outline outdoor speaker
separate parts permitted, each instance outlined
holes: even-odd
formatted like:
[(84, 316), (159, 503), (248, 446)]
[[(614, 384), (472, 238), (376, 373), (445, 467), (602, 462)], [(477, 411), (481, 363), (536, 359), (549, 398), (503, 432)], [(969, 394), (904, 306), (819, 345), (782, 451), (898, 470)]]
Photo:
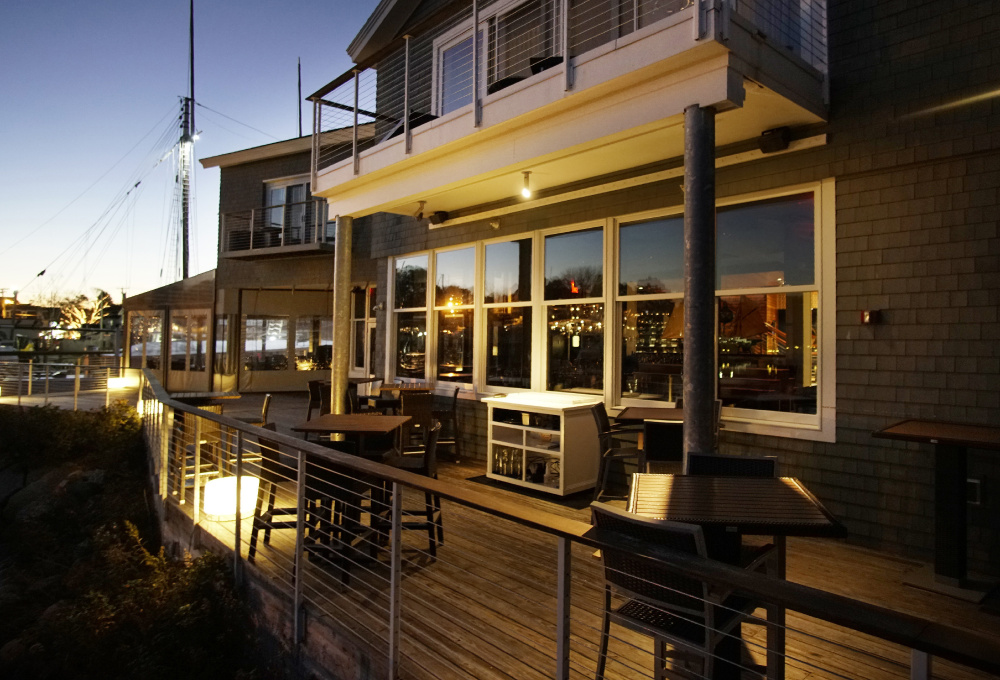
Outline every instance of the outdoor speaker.
[(429, 222), (434, 225), (440, 225), (449, 218), (449, 214), (445, 211), (436, 211), (429, 217)]
[(791, 140), (791, 129), (786, 126), (764, 131), (759, 138), (759, 148), (764, 153), (771, 153), (787, 149)]

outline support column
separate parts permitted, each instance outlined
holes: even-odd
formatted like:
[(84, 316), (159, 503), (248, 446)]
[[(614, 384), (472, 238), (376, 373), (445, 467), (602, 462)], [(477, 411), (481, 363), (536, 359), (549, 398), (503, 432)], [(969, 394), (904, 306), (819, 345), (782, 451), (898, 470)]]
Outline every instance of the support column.
[(714, 150), (715, 142), (715, 113), (713, 109), (694, 105), (685, 109), (684, 204), (684, 253), (685, 275), (683, 384), (685, 470), (688, 453), (713, 453), (714, 447), (715, 356), (715, 275), (716, 243)]
[(349, 216), (337, 216), (336, 223), (334, 270), (333, 315), (333, 351), (331, 371), (331, 412), (338, 414), (347, 413), (346, 392), (348, 385), (350, 354), (350, 329), (351, 309), (350, 302), (352, 273), (351, 269), (353, 218)]

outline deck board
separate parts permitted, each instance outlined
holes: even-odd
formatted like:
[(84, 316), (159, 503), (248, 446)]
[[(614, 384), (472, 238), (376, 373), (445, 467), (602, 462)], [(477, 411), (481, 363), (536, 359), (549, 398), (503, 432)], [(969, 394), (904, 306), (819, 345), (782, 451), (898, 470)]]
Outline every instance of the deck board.
[[(447, 500), (443, 502), (444, 545), (439, 547), (437, 560), (426, 555), (426, 531), (403, 532), (402, 661), (401, 678), (408, 680), (443, 678), (482, 678), (486, 680), (531, 680), (552, 677), (554, 669), (556, 539)], [(1000, 620), (970, 603), (903, 585), (903, 576), (919, 564), (850, 545), (839, 539), (788, 538), (788, 580), (969, 630), (1000, 638)], [(787, 650), (791, 657), (785, 675), (790, 680), (843, 677), (880, 679), (908, 677), (909, 650), (789, 611)], [(379, 559), (352, 566), (350, 586), (341, 585), (338, 569), (317, 559), (304, 562), (304, 585), (309, 602), (355, 619), (349, 626), (359, 639), (372, 641), (379, 655), (387, 648), (388, 566), (384, 548)], [(593, 678), (601, 616), (603, 578), (601, 560), (581, 544), (573, 547), (571, 678)], [(613, 628), (607, 678), (629, 680), (649, 677), (652, 646), (648, 638)], [(440, 477), (455, 485), (516, 500), (524, 506), (587, 522), (590, 509), (579, 510), (468, 481), (483, 471), (480, 463), (441, 464)], [(269, 547), (258, 543), (257, 568), (288, 586), (295, 532), (275, 530)], [(935, 659), (934, 677), (967, 680), (991, 676)], [(763, 663), (764, 627), (744, 624), (749, 656)], [(423, 494), (406, 493), (405, 507), (421, 507)], [(243, 542), (250, 540), (249, 520), (243, 527)], [(845, 654), (841, 644), (865, 654)]]

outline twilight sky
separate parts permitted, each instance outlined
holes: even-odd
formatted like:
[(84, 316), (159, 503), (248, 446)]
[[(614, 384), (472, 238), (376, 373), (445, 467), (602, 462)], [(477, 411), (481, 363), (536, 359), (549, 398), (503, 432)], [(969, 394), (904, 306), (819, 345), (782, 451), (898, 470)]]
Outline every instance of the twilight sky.
[[(171, 156), (159, 161), (179, 139), (180, 97), (188, 92), (188, 0), (145, 2), (123, 0), (3, 0), (0, 11), (0, 294), (20, 290), (19, 300), (108, 290), (117, 301), (123, 291), (132, 295), (177, 280), (179, 270), (174, 202), (175, 166)], [(298, 136), (297, 58), (302, 60), (302, 93), (308, 95), (352, 66), (345, 49), (376, 5), (378, 0), (302, 0), (290, 4), (258, 0), (195, 0), (195, 121), (200, 137), (194, 148), (198, 159)], [(204, 169), (194, 162), (191, 275), (215, 267), (218, 217), (218, 168)], [(310, 134), (311, 108), (303, 102), (303, 133)]]

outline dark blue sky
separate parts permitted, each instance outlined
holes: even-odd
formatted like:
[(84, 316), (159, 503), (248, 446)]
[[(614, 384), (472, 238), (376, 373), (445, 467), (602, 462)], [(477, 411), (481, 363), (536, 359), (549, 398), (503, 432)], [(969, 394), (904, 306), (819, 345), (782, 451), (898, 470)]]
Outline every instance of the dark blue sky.
[[(22, 300), (51, 292), (92, 294), (95, 287), (109, 290), (117, 300), (123, 288), (133, 294), (175, 280), (164, 256), (175, 174), (170, 159), (157, 165), (161, 153), (180, 137), (172, 126), (188, 88), (188, 0), (81, 2), (77, 0), (11, 0), (0, 3), (0, 235), (0, 290), (23, 290)], [(296, 59), (302, 58), (303, 94), (308, 95), (352, 65), (345, 49), (376, 5), (376, 0), (306, 0), (290, 4), (257, 0), (195, 0), (196, 100), (211, 110), (196, 107), (196, 124), (201, 136), (194, 151), (197, 159), (298, 136)], [(204, 170), (195, 163), (195, 241), (192, 245), (192, 274), (214, 267), (217, 231), (218, 169)], [(312, 111), (303, 104), (303, 130), (308, 135)], [(123, 200), (124, 193), (141, 177), (142, 183)]]

